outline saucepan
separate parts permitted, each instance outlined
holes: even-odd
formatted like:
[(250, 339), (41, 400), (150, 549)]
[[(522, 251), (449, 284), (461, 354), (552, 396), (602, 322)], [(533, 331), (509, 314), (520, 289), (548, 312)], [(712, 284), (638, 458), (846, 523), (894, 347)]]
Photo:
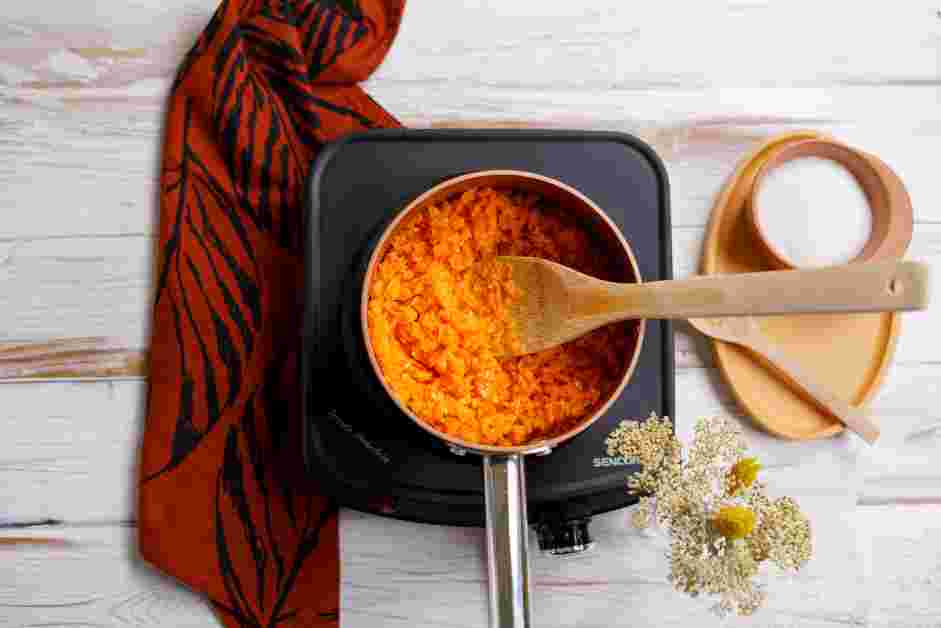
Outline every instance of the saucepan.
[(590, 414), (565, 433), (517, 446), (493, 446), (469, 442), (437, 430), (420, 419), (399, 400), (384, 378), (371, 343), (367, 322), (369, 286), (398, 225), (415, 211), (481, 185), (536, 193), (573, 216), (605, 250), (621, 276), (618, 280), (640, 282), (641, 277), (631, 248), (614, 223), (596, 204), (575, 189), (555, 179), (528, 172), (508, 170), (491, 170), (466, 174), (440, 183), (408, 204), (385, 229), (369, 257), (361, 292), (360, 315), (365, 348), (374, 373), (390, 398), (416, 425), (443, 441), (457, 455), (475, 454), (482, 457), (486, 521), (486, 535), (491, 625), (503, 628), (529, 626), (531, 622), (528, 553), (528, 531), (524, 458), (529, 455), (546, 455), (559, 445), (590, 427), (618, 397), (630, 379), (640, 354), (645, 328), (643, 319), (636, 321), (637, 333), (631, 336), (633, 345), (629, 350), (618, 383)]

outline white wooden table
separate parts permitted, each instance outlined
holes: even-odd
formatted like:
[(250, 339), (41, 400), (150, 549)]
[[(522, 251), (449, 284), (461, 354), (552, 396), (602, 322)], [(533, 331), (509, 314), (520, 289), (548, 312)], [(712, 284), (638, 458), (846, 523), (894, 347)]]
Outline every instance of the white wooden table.
[[(0, 385), (0, 542), (0, 614), (0, 626), (213, 626), (216, 621), (202, 601), (138, 561), (134, 545), (134, 473), (144, 390), (138, 358), (146, 340), (162, 104), (172, 71), (214, 8), (215, 0), (32, 0), (2, 3), (0, 23), (0, 377), (19, 379)], [(941, 268), (941, 2), (916, 0), (891, 2), (749, 1), (567, 2), (482, 0), (462, 3), (410, 0), (400, 36), (385, 64), (367, 86), (372, 95), (411, 126), (529, 124), (627, 130), (649, 141), (665, 160), (671, 177), (676, 275), (693, 273), (711, 200), (741, 155), (775, 132), (810, 126), (879, 155), (898, 171), (912, 192), (917, 222), (910, 254)], [(860, 463), (857, 490), (846, 503), (813, 480), (842, 474), (836, 443), (791, 446), (749, 433), (773, 480), (798, 483), (811, 511), (833, 513), (814, 518), (818, 557), (803, 577), (774, 583), (767, 609), (741, 625), (819, 627), (843, 624), (906, 628), (941, 627), (941, 344), (937, 308), (906, 317), (893, 369), (873, 406), (895, 434)], [(342, 619), (345, 626), (480, 626), (486, 616), (480, 531), (416, 525), (342, 512)], [(624, 511), (595, 519), (598, 551), (572, 560), (534, 560), (536, 617), (542, 626), (670, 626), (717, 625), (699, 604), (671, 592), (659, 546), (628, 531)], [(677, 414), (681, 433), (701, 414), (738, 414), (703, 345), (681, 332), (677, 335)], [(56, 544), (8, 543), (13, 537), (62, 540)]]

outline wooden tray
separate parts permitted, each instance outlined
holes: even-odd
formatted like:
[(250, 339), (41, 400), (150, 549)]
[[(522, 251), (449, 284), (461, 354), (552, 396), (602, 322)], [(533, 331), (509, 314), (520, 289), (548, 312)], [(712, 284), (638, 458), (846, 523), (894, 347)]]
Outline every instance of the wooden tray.
[[(769, 338), (823, 385), (855, 405), (862, 405), (875, 394), (893, 355), (900, 322), (898, 313), (763, 316), (760, 325)], [(843, 425), (786, 382), (762, 358), (742, 347), (712, 340), (720, 370), (739, 404), (766, 431), (784, 438), (806, 440), (831, 436), (843, 431)], [(773, 138), (740, 163), (716, 200), (706, 237), (701, 270), (704, 274), (733, 273), (772, 270), (774, 264), (753, 234), (747, 221), (747, 201), (756, 173), (770, 152), (786, 143), (809, 139), (827, 139), (814, 132), (798, 132)]]

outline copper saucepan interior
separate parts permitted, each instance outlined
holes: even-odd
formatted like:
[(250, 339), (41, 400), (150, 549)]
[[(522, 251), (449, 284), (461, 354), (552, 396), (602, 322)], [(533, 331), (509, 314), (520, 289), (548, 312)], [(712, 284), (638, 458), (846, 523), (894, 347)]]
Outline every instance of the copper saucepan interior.
[(547, 454), (557, 445), (575, 436), (592, 425), (618, 397), (630, 379), (639, 357), (646, 323), (640, 319), (631, 356), (626, 362), (618, 384), (593, 412), (564, 433), (516, 446), (495, 446), (468, 442), (440, 431), (427, 424), (401, 403), (384, 378), (372, 347), (367, 320), (369, 285), (398, 225), (414, 211), (476, 187), (484, 186), (515, 189), (536, 193), (551, 203), (574, 215), (583, 227), (607, 250), (623, 259), (625, 276), (620, 281), (641, 281), (639, 270), (630, 246), (611, 219), (593, 202), (575, 189), (557, 180), (529, 172), (508, 170), (490, 170), (461, 175), (438, 184), (408, 204), (384, 230), (369, 259), (361, 291), (360, 316), (366, 351), (373, 370), (389, 397), (415, 424), (448, 444), (456, 454), (475, 453), (483, 456), (491, 618), (491, 626), (509, 627), (530, 626), (525, 480), (522, 456), (529, 454)]

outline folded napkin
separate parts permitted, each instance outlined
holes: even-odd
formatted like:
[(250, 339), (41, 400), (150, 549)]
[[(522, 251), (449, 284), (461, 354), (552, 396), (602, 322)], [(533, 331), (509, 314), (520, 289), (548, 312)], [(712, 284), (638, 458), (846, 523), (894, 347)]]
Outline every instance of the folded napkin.
[(398, 122), (356, 85), (372, 73), (388, 51), (400, 23), (404, 0), (224, 0), (183, 62), (172, 88), (167, 113), (160, 190), (159, 252), (149, 369), (150, 386), (141, 460), (138, 523), (142, 557), (188, 586), (207, 595), (225, 626), (293, 626), (332, 625), (338, 623), (339, 575), (336, 508), (303, 482), (299, 446), (300, 424), (298, 354), (303, 305), (304, 193), (310, 163), (325, 142), (367, 128), (398, 126)]

